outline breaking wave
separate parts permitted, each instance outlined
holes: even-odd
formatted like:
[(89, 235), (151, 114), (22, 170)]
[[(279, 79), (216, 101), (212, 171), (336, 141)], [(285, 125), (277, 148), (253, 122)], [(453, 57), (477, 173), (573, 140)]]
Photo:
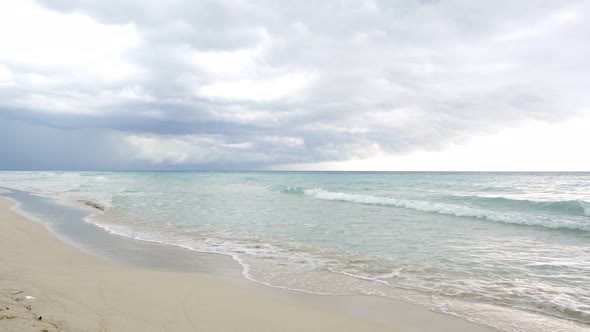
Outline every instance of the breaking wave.
[(552, 209), (564, 210), (564, 208), (570, 210), (578, 206), (581, 216), (562, 216), (525, 213), (519, 212), (508, 212), (498, 211), (482, 208), (456, 204), (415, 200), (403, 199), (328, 191), (319, 188), (309, 189), (299, 187), (279, 186), (275, 188), (282, 192), (292, 194), (301, 194), (323, 200), (348, 202), (361, 204), (387, 206), (452, 216), (473, 218), (502, 223), (532, 226), (537, 226), (554, 229), (566, 229), (590, 231), (590, 221), (587, 217), (590, 213), (590, 204), (580, 201), (547, 202), (519, 201), (530, 206), (535, 206)]

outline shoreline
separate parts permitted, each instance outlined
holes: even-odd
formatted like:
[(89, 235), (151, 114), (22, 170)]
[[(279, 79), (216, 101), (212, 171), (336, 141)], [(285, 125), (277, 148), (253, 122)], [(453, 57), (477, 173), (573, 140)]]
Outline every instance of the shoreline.
[(289, 330), (360, 331), (366, 330), (387, 331), (392, 330), (372, 323), (329, 312), (320, 312), (295, 304), (261, 295), (251, 289), (215, 278), (202, 275), (155, 271), (118, 266), (81, 252), (54, 237), (39, 224), (26, 219), (8, 208), (15, 204), (2, 196), (0, 200), (0, 249), (3, 263), (0, 268), (2, 303), (5, 307), (0, 314), (0, 327), (7, 331), (39, 330), (58, 331), (135, 331), (156, 330), (189, 331)]
[[(17, 307), (8, 315), (9, 310), (0, 311), (0, 317), (15, 317), (0, 320), (0, 326), (10, 331), (14, 322), (19, 326), (12, 330), (22, 331), (24, 325), (35, 331), (42, 324), (49, 324), (44, 327), (47, 331), (64, 330), (161, 330), (280, 331), (287, 330), (352, 331), (494, 331), (485, 327), (453, 317), (432, 312), (424, 308), (375, 297), (363, 296), (322, 296), (277, 289), (248, 281), (244, 278), (240, 281), (210, 275), (212, 271), (196, 271), (192, 273), (153, 270), (146, 266), (131, 267), (111, 262), (70, 244), (53, 231), (48, 231), (46, 224), (27, 219), (9, 207), (16, 205), (8, 198), (0, 196), (0, 256), (2, 261), (0, 290), (5, 302), (10, 302)], [(17, 299), (25, 293), (35, 299)], [(31, 310), (23, 309), (22, 303), (32, 306)], [(136, 241), (125, 238), (125, 242)], [(44, 319), (39, 322), (37, 315)]]

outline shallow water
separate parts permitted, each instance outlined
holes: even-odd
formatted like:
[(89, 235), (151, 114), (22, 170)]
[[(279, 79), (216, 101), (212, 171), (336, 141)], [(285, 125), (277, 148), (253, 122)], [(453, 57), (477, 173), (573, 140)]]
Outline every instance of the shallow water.
[(420, 303), (434, 309), (508, 331), (572, 330), (590, 329), (590, 173), (396, 173), (266, 172), (0, 172), (0, 186), (25, 189), (66, 200), (92, 200), (107, 207), (104, 213), (98, 212), (86, 220), (114, 233), (134, 238), (181, 246), (192, 250), (230, 255), (243, 265), (245, 277), (273, 286), (325, 294), (372, 294)]

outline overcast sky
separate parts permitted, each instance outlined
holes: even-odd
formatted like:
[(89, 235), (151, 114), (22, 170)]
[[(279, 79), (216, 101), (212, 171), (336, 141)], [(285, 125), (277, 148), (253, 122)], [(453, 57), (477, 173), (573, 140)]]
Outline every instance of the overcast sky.
[(288, 1), (74, 0), (0, 1), (0, 169), (300, 169), (375, 170), (590, 170), (590, 1), (363, 1)]

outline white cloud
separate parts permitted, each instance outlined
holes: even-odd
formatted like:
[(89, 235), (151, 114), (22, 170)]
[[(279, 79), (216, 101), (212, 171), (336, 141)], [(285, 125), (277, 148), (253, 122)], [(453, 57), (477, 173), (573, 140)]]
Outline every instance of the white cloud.
[(198, 89), (198, 95), (210, 98), (214, 98), (234, 100), (272, 101), (282, 99), (289, 99), (299, 97), (298, 94), (311, 85), (313, 79), (311, 75), (299, 73), (290, 73), (275, 77), (258, 79), (243, 79), (232, 81), (221, 81), (203, 86)]
[(495, 134), (475, 137), (463, 144), (459, 144), (443, 150), (434, 152), (419, 151), (399, 156), (391, 156), (382, 153), (374, 158), (342, 161), (271, 166), (267, 169), (282, 170), (354, 170), (377, 171), (391, 170), (396, 171), (528, 171), (532, 170), (541, 171), (582, 171), (590, 169), (590, 154), (586, 150), (586, 142), (590, 142), (590, 116), (556, 124), (550, 124), (538, 122), (521, 127), (503, 130)]
[(159, 135), (129, 135), (122, 137), (123, 143), (133, 159), (147, 161), (158, 164), (168, 163), (171, 164), (184, 164), (189, 163), (193, 164), (224, 163), (234, 164), (244, 160), (240, 158), (246, 157), (248, 161), (268, 161), (268, 156), (262, 153), (256, 151), (252, 151), (253, 142), (230, 143), (225, 141), (223, 137), (216, 136), (198, 135), (167, 136)]
[(576, 9), (569, 9), (569, 8), (560, 11), (556, 14), (545, 17), (530, 25), (521, 27), (507, 33), (502, 34), (495, 37), (495, 40), (500, 41), (513, 41), (517, 42), (527, 38), (539, 38), (554, 31), (575, 23), (580, 17), (578, 14)]
[(12, 80), (13, 76), (13, 74), (11, 70), (5, 66), (4, 67), (1, 63), (0, 66), (0, 85), (8, 85), (13, 84)]
[[(318, 122), (307, 124), (301, 128), (305, 130), (316, 131), (331, 131), (343, 133), (354, 134), (361, 134), (366, 133), (370, 131), (370, 129), (366, 127), (359, 127), (355, 126), (347, 127), (342, 127), (335, 125)], [(380, 120), (384, 120), (381, 117)], [(359, 121), (363, 121), (362, 119)]]
[(210, 74), (228, 78), (237, 78), (249, 75), (253, 75), (260, 71), (260, 67), (264, 68), (264, 60), (265, 53), (271, 48), (271, 40), (269, 34), (264, 29), (260, 29), (260, 41), (255, 45), (251, 47), (228, 51), (224, 51), (204, 50), (206, 51), (194, 50), (190, 51), (189, 59), (197, 68), (197, 70), (202, 70)]
[[(157, 163), (169, 162), (175, 164), (182, 163), (190, 160), (200, 162), (205, 162), (211, 159), (212, 155), (209, 149), (200, 149), (197, 142), (191, 142), (178, 138), (173, 137), (163, 138), (148, 136), (131, 135), (124, 138), (126, 142), (132, 149), (133, 153), (132, 157), (135, 159), (145, 160)], [(213, 143), (210, 141), (204, 140), (198, 143)]]
[(305, 142), (303, 138), (299, 137), (277, 136), (265, 136), (261, 138), (265, 141), (289, 147), (303, 146)]
[(0, 44), (2, 48), (0, 55), (0, 61), (47, 67), (52, 66), (70, 67), (105, 63), (139, 43), (139, 36), (132, 24), (120, 25), (107, 25), (96, 22), (87, 16), (77, 13), (64, 14), (50, 11), (40, 7), (31, 1), (0, 1)]

